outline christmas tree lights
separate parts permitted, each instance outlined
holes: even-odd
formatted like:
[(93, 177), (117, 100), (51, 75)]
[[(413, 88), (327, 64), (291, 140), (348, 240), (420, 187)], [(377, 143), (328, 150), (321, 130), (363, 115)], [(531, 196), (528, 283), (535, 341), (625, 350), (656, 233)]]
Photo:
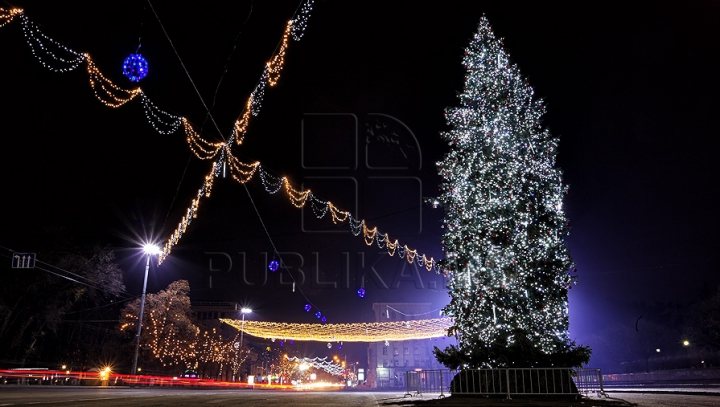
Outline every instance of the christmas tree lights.
[(562, 209), (562, 199), (568, 188), (563, 183), (561, 170), (555, 167), (558, 140), (541, 126), (541, 116), (545, 113), (543, 102), (533, 99), (533, 90), (521, 75), (516, 65), (511, 64), (501, 41), (495, 37), (487, 19), (483, 17), (463, 59), (466, 70), (465, 87), (459, 97), (461, 106), (446, 109), (446, 119), (450, 129), (442, 134), (451, 149), (436, 166), (442, 178), (441, 193), (434, 204), (443, 206), (444, 213), (442, 242), (446, 256), (440, 267), (451, 276), (449, 287), (451, 301), (443, 311), (454, 319), (448, 332), (458, 338), (459, 347), (446, 349), (438, 355), (441, 360), (463, 361), (463, 367), (499, 367), (497, 348), (513, 345), (520, 332), (538, 349), (548, 355), (567, 350), (569, 328), (567, 293), (577, 278), (568, 273), (574, 266), (564, 240), (569, 233), (569, 224)]

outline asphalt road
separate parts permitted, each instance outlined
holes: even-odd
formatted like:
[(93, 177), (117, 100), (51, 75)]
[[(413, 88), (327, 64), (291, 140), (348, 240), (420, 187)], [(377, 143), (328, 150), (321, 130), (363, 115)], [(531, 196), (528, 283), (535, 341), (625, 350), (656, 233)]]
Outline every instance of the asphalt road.
[(645, 393), (609, 393), (609, 398), (588, 398), (577, 400), (554, 401), (549, 399), (460, 399), (451, 397), (443, 399), (407, 397), (401, 392), (321, 391), (273, 390), (229, 390), (170, 388), (150, 388), (136, 389), (120, 387), (21, 386), (13, 385), (0, 385), (0, 406), (21, 406), (46, 407), (50, 406), (73, 407), (193, 407), (201, 406), (216, 407), (321, 407), (332, 406), (355, 407), (421, 407), (428, 406), (451, 407), (476, 406), (531, 407), (563, 407), (582, 406), (586, 407), (617, 406), (658, 407), (714, 407), (720, 405), (720, 396), (709, 394), (670, 394), (653, 392)]

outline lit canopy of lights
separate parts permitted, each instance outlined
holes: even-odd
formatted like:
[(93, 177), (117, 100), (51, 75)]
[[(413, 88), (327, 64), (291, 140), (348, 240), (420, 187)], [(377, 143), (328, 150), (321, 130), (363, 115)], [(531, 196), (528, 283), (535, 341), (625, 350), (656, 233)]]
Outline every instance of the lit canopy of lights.
[(266, 339), (274, 339), (304, 341), (337, 342), (372, 342), (428, 339), (446, 336), (451, 323), (451, 318), (443, 318), (366, 323), (329, 324), (291, 323), (256, 321), (225, 319), (221, 319), (222, 322), (232, 326), (248, 335)]

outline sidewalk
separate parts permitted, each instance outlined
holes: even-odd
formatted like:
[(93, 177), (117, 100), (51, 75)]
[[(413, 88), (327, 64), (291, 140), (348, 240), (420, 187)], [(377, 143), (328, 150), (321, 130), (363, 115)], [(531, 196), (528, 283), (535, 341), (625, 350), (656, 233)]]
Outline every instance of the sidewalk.
[(637, 388), (605, 389), (606, 397), (600, 397), (595, 394), (591, 394), (587, 396), (539, 396), (535, 395), (521, 396), (514, 396), (509, 400), (502, 396), (490, 397), (447, 396), (440, 399), (439, 394), (427, 394), (402, 397), (396, 396), (382, 400), (380, 406), (415, 407), (435, 406), (444, 407), (468, 407), (472, 406), (495, 407), (605, 407), (628, 407), (636, 405), (623, 399), (623, 394), (640, 394), (645, 393), (668, 394), (706, 395), (720, 396), (720, 388), (702, 387), (689, 387), (687, 388)]
[(634, 387), (632, 388), (605, 388), (605, 393), (614, 393), (618, 394), (625, 393), (646, 393), (669, 394), (687, 394), (698, 395), (702, 394), (711, 395), (716, 395), (720, 396), (720, 387), (674, 387), (662, 388), (658, 387), (654, 388), (642, 387)]
[(596, 407), (629, 407), (634, 405), (620, 399), (609, 397), (582, 397), (568, 396), (564, 397), (548, 396), (516, 396), (509, 400), (503, 397), (459, 397), (459, 396), (440, 398), (436, 398), (424, 396), (418, 396), (414, 397), (396, 398), (383, 400), (380, 406), (415, 407), (435, 406), (444, 407), (468, 407), (472, 406), (495, 407), (587, 407), (591, 406)]

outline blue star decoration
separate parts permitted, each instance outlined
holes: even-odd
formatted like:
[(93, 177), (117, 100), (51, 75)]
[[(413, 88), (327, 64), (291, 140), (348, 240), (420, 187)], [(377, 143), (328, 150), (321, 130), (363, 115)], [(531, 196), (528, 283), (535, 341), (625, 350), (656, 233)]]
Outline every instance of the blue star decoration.
[(140, 54), (132, 54), (126, 58), (123, 64), (123, 74), (129, 78), (132, 82), (137, 82), (144, 78), (148, 73), (148, 63), (146, 59)]

